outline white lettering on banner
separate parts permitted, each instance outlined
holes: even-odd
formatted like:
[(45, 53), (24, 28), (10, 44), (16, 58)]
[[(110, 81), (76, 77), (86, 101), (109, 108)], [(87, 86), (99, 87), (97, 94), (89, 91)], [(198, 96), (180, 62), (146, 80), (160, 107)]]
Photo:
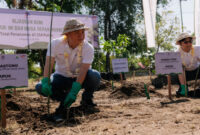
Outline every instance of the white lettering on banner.
[[(13, 18), (12, 21), (12, 23), (19, 24), (27, 24), (27, 20), (25, 19), (17, 19)], [(42, 25), (43, 23), (43, 21), (41, 20), (28, 20), (28, 24), (38, 24)]]
[(0, 25), (0, 30), (6, 30), (6, 26), (4, 25)]
[(11, 34), (7, 32), (0, 32), (0, 35), (3, 36), (9, 36)]
[(18, 67), (18, 64), (0, 64), (0, 68), (5, 67), (3, 68), (8, 67)]
[(128, 72), (129, 71), (128, 68), (128, 62), (127, 58), (120, 58), (118, 59), (113, 59), (112, 62), (113, 73)]
[(4, 88), (8, 86), (15, 87), (29, 86), (28, 85), (28, 76), (27, 55), (25, 54), (17, 54), (15, 55), (0, 55), (0, 88)]
[(155, 56), (155, 64), (156, 74), (163, 74), (178, 73), (182, 73), (182, 64), (180, 54), (179, 52), (162, 52), (160, 53), (156, 53)]
[(0, 75), (0, 78), (11, 78), (11, 75)]
[[(12, 47), (9, 49), (27, 49), (28, 47), (28, 38), (29, 40), (29, 45), (30, 49), (46, 49), (49, 42), (50, 37), (50, 33), (51, 13), (49, 12), (27, 11), (26, 10), (6, 9), (0, 8), (0, 17), (5, 19), (0, 20), (0, 49), (7, 49), (8, 47)], [(89, 29), (86, 33), (86, 40), (90, 42), (94, 47), (98, 47), (98, 20), (97, 16), (91, 15), (81, 15), (62, 13), (54, 13), (53, 15), (52, 30), (52, 39), (60, 37), (63, 30), (65, 24), (67, 20), (72, 18), (76, 18), (83, 22)]]

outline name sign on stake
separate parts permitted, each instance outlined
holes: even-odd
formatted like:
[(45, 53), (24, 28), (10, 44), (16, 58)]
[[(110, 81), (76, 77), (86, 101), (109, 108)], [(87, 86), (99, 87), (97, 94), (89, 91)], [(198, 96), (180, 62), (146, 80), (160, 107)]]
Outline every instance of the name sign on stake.
[(178, 73), (182, 73), (182, 66), (181, 57), (179, 52), (160, 52), (155, 54), (155, 64), (156, 74), (163, 74)]
[(130, 71), (128, 69), (128, 62), (127, 58), (120, 58), (116, 59), (113, 59), (112, 62), (113, 73), (117, 73), (126, 72)]
[(27, 55), (25, 54), (13, 54), (11, 55), (0, 55), (0, 87), (1, 89), (9, 87), (23, 87), (28, 86), (28, 76), (27, 59)]

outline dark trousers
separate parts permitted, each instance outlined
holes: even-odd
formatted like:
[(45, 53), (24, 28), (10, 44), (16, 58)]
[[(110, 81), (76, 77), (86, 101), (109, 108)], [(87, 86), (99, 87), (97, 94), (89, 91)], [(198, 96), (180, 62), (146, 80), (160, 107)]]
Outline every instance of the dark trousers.
[[(198, 79), (200, 78), (200, 71), (199, 73), (198, 71), (198, 67), (197, 69), (190, 71), (185, 71), (186, 79), (188, 81), (195, 80), (196, 78), (196, 74)], [(197, 73), (198, 72), (198, 76)], [(199, 68), (200, 68), (200, 67), (199, 66)]]
[[(196, 75), (198, 80), (199, 78), (200, 80), (200, 71), (197, 70), (200, 70), (199, 68), (200, 68), (200, 67), (199, 67), (194, 70), (190, 71), (185, 71), (186, 81), (196, 80), (194, 79), (196, 79)], [(180, 82), (179, 81), (179, 90), (181, 86)], [(198, 76), (197, 74), (198, 72)]]
[[(76, 82), (76, 78), (73, 78), (65, 77), (59, 74), (54, 74), (53, 77), (52, 81), (51, 79), (52, 93), (53, 93), (51, 97), (54, 100), (60, 101), (62, 105), (64, 102), (64, 101), (72, 86), (72, 84), (75, 80)], [(100, 83), (100, 78), (101, 80), (100, 73), (98, 71), (91, 69), (89, 69), (86, 75), (86, 77), (82, 85), (82, 87), (84, 90), (83, 94), (82, 95), (82, 100), (92, 100), (94, 91), (99, 87)], [(43, 94), (41, 92), (41, 83), (38, 83), (36, 86), (36, 90), (39, 94)]]

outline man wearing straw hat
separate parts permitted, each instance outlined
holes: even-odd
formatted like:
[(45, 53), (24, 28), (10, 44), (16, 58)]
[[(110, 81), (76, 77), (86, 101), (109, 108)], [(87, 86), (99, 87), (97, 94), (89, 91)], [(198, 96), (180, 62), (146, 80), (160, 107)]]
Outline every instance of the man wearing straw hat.
[[(91, 69), (91, 65), (94, 57), (94, 49), (92, 45), (85, 41), (84, 42), (85, 36), (85, 32), (88, 28), (80, 21), (76, 19), (71, 19), (66, 22), (61, 37), (52, 41), (50, 46), (49, 44), (47, 52), (45, 65), (44, 70), (44, 77), (39, 84), (36, 85), (36, 89), (38, 93), (44, 96), (50, 96), (54, 100), (60, 101), (60, 104), (55, 113), (54, 119), (56, 122), (61, 121), (65, 118), (66, 108), (69, 108), (73, 102), (75, 102), (77, 96), (82, 87), (85, 89), (82, 95), (81, 105), (89, 107), (93, 107), (97, 105), (92, 101), (94, 91), (97, 89), (100, 83), (100, 75), (98, 71)], [(52, 73), (53, 66), (55, 62), (55, 71), (51, 80), (51, 83), (48, 76)], [(51, 45), (51, 51), (49, 50)]]
[(200, 56), (200, 46), (193, 46), (192, 44), (195, 37), (192, 36), (187, 33), (181, 33), (178, 37), (176, 41), (176, 44), (179, 45), (179, 50), (178, 50), (180, 53), (183, 66), (184, 69), (183, 74), (179, 74), (178, 76), (180, 85), (178, 91), (175, 93), (179, 96), (184, 96), (186, 91), (188, 92), (189, 90), (186, 84), (186, 81), (195, 80), (197, 75), (198, 78), (200, 78), (199, 66)]

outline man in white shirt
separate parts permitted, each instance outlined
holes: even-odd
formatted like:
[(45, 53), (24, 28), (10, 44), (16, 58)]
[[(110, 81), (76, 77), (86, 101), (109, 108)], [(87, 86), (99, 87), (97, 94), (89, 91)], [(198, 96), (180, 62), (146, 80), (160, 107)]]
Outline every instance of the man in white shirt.
[[(181, 33), (178, 37), (176, 41), (176, 44), (180, 46), (178, 52), (180, 52), (182, 63), (185, 70), (183, 73), (185, 72), (185, 76), (184, 78), (184, 74), (179, 74), (178, 76), (180, 84), (179, 90), (178, 90), (176, 94), (184, 96), (186, 94), (185, 91), (189, 92), (188, 91), (188, 88), (184, 86), (186, 86), (186, 81), (193, 80), (195, 80), (196, 76), (196, 74), (198, 78), (200, 78), (200, 72), (198, 72), (200, 57), (200, 46), (193, 46), (192, 43), (195, 38), (187, 33)], [(197, 73), (198, 73), (199, 73), (198, 76)]]
[[(36, 85), (36, 89), (38, 93), (44, 96), (49, 96), (55, 100), (60, 101), (60, 104), (56, 111), (54, 118), (55, 121), (62, 121), (65, 117), (66, 108), (69, 108), (73, 102), (75, 102), (77, 95), (82, 87), (85, 90), (82, 95), (81, 105), (92, 107), (97, 105), (92, 101), (94, 91), (97, 89), (100, 83), (100, 75), (98, 71), (91, 69), (91, 65), (94, 57), (94, 49), (92, 45), (85, 41), (84, 42), (85, 36), (85, 30), (89, 29), (83, 24), (83, 23), (76, 19), (71, 19), (66, 22), (62, 35), (62, 37), (55, 39), (49, 44), (47, 52), (45, 65), (44, 70), (44, 77), (39, 84)], [(50, 83), (49, 76), (52, 72), (52, 70), (55, 63), (55, 71), (53, 75), (53, 78)]]

